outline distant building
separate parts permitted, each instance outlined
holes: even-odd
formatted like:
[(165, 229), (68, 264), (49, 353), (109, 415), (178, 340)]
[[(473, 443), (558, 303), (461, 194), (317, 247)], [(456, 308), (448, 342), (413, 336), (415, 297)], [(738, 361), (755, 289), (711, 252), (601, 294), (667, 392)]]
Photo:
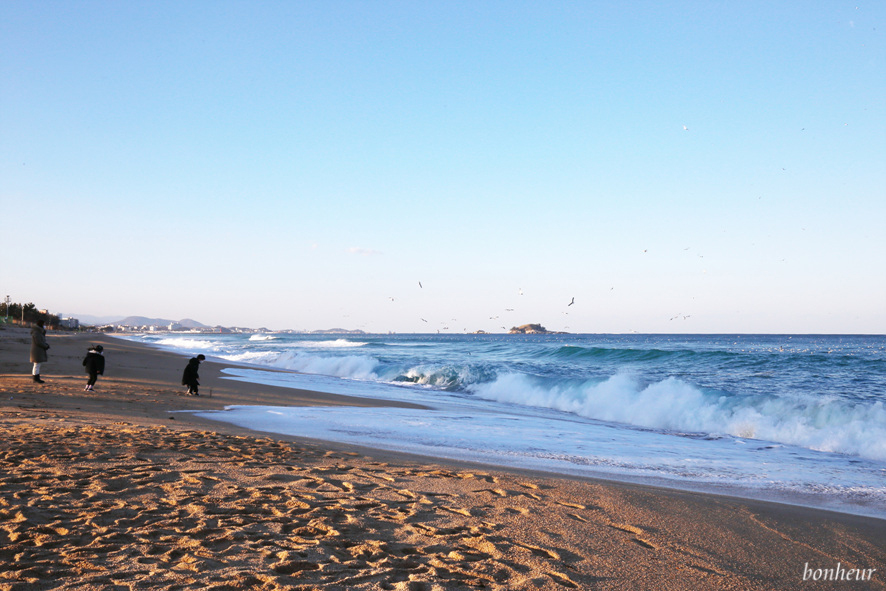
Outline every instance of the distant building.
[(59, 324), (62, 327), (68, 329), (79, 329), (79, 321), (77, 318), (70, 317), (66, 318), (60, 319)]

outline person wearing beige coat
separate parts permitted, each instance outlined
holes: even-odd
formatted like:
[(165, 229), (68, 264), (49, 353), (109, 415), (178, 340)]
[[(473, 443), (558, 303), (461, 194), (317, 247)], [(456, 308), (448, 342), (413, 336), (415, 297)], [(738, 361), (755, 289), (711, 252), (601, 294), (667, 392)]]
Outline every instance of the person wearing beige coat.
[(34, 382), (39, 383), (44, 383), (40, 376), (41, 364), (48, 360), (48, 354), (47, 352), (50, 347), (46, 338), (46, 331), (43, 320), (38, 320), (35, 325), (31, 330), (31, 339), (30, 362), (34, 364), (32, 373)]

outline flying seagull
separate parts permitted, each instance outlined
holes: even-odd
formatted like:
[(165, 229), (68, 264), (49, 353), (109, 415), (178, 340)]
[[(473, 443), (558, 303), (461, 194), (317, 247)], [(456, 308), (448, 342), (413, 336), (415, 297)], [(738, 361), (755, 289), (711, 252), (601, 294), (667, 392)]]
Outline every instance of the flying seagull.
[(573, 305), (574, 303), (574, 297), (573, 297), (569, 304), (566, 306), (568, 307)]
[(420, 288), (424, 288), (423, 287), (420, 281), (418, 283)]

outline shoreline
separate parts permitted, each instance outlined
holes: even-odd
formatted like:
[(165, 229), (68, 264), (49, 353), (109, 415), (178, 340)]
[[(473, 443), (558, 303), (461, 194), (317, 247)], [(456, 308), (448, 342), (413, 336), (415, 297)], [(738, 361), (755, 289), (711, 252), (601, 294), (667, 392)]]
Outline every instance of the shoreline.
[[(551, 477), (637, 485), (776, 503), (886, 520), (886, 510), (870, 493), (866, 495), (843, 482), (843, 494), (817, 494), (814, 488), (783, 488), (770, 485), (756, 486), (738, 481), (729, 483), (682, 477), (672, 478), (665, 475), (624, 473), (617, 470), (589, 469), (565, 463), (558, 465), (529, 464), (505, 455), (486, 452), (464, 454), (464, 448), (440, 446), (410, 446), (408, 438), (393, 439), (375, 438), (371, 441), (346, 435), (351, 427), (360, 430), (360, 413), (353, 414), (344, 412), (354, 420), (337, 421), (337, 429), (312, 432), (308, 440), (357, 447), (382, 453), (398, 454), (421, 461), (439, 461)], [(217, 358), (209, 358), (227, 367), (249, 370), (242, 374), (235, 370), (223, 370), (227, 379), (242, 380), (257, 388), (278, 383), (273, 374), (299, 373), (294, 371)], [(198, 418), (238, 425), (251, 430), (278, 437), (299, 432), (295, 427), (269, 422), (233, 418), (240, 412), (208, 411)], [(327, 384), (328, 390), (320, 383), (302, 382), (302, 388), (320, 392), (339, 392), (365, 399), (366, 387), (358, 394), (351, 389), (339, 389), (335, 384)], [(181, 350), (129, 337), (121, 337), (129, 342), (135, 342), (151, 348), (181, 355)], [(410, 396), (411, 408), (446, 410), (430, 399), (419, 402)], [(407, 398), (389, 398), (382, 392), (376, 402), (381, 405), (405, 406), (396, 401)], [(271, 415), (276, 414), (272, 408), (257, 411)], [(302, 425), (311, 430), (310, 420)], [(282, 413), (287, 413), (285, 406), (278, 409)], [(838, 484), (842, 482), (838, 477), (833, 483)]]
[[(224, 363), (208, 361), (201, 365), (201, 390), (210, 396), (186, 397), (178, 384), (186, 357), (122, 339), (96, 334), (48, 334), (51, 349), (41, 385), (30, 382), (27, 330), (0, 329), (0, 423), (5, 440), (0, 448), (0, 462), (5, 474), (0, 491), (13, 502), (0, 506), (0, 518), (24, 518), (0, 529), (0, 543), (16, 545), (40, 535), (60, 543), (47, 555), (20, 562), (8, 551), (0, 551), (0, 564), (9, 567), (0, 584), (24, 581), (67, 547), (71, 524), (50, 527), (31, 520), (27, 496), (12, 496), (26, 470), (49, 470), (57, 477), (74, 468), (86, 483), (103, 479), (99, 466), (117, 472), (118, 494), (103, 499), (109, 503), (146, 494), (144, 482), (133, 482), (133, 471), (119, 468), (125, 463), (152, 467), (161, 483), (157, 488), (177, 501), (170, 507), (183, 515), (197, 507), (209, 515), (215, 510), (203, 498), (217, 498), (218, 506), (237, 505), (249, 498), (262, 498), (267, 510), (238, 512), (242, 524), (217, 527), (234, 549), (223, 561), (228, 574), (248, 588), (248, 573), (264, 573), (269, 585), (336, 588), (344, 578), (336, 565), (347, 564), (366, 579), (347, 584), (353, 589), (398, 588), (414, 583), (444, 584), (444, 588), (471, 588), (478, 580), (493, 588), (712, 588), (763, 589), (802, 585), (803, 566), (879, 569), (868, 582), (806, 584), (815, 588), (884, 588), (882, 568), (886, 568), (886, 530), (883, 520), (774, 502), (446, 460), (253, 431), (179, 411), (220, 410), (229, 405), (301, 406), (306, 405), (406, 406), (410, 405), (220, 379)], [(286, 510), (287, 500), (307, 505), (287, 517), (305, 530), (296, 535), (283, 529), (264, 539), (268, 544), (287, 545), (297, 536), (299, 549), (283, 548), (269, 561), (235, 536)], [(167, 564), (182, 551), (174, 540), (154, 540), (159, 554), (150, 554), (151, 523), (136, 535), (120, 524), (103, 525), (135, 539), (120, 550), (145, 558), (146, 581), (172, 585), (152, 564)], [(82, 392), (86, 379), (79, 364), (89, 344), (104, 344), (108, 375), (99, 377), (95, 392)], [(207, 564), (214, 553), (192, 540), (191, 564)], [(376, 563), (418, 564), (404, 580)], [(339, 535), (326, 535), (318, 520), (332, 504), (340, 521), (320, 520)], [(54, 457), (55, 448), (90, 450), (77, 457)], [(183, 564), (174, 583), (196, 586)], [(45, 485), (37, 493), (49, 506), (57, 489)], [(118, 451), (113, 457), (101, 457), (96, 442)], [(95, 584), (90, 574), (70, 572), (81, 583)], [(356, 552), (367, 530), (376, 542)], [(233, 497), (215, 483), (223, 481), (241, 492)], [(40, 461), (24, 465), (17, 455), (30, 453)], [(136, 570), (125, 569), (121, 580), (138, 581)], [(82, 520), (85, 507), (68, 521)], [(224, 452), (237, 446), (240, 456)], [(56, 442), (47, 450), (43, 438)]]

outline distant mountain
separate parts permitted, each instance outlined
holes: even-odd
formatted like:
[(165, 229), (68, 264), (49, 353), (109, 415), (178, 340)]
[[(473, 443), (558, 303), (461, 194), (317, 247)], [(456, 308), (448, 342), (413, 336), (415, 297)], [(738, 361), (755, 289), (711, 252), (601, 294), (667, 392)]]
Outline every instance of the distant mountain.
[(98, 316), (87, 314), (69, 314), (65, 313), (63, 317), (70, 317), (77, 318), (81, 324), (97, 326), (117, 323), (123, 317), (119, 316)]
[(124, 318), (117, 316), (110, 316), (102, 317), (84, 314), (80, 315), (73, 314), (73, 317), (78, 318), (81, 324), (92, 325), (106, 325), (110, 324), (117, 325), (134, 327), (145, 326), (168, 326), (171, 324), (178, 324), (185, 328), (206, 328), (207, 326), (199, 322), (192, 319), (173, 320), (160, 318), (151, 318), (140, 316), (129, 316)]
[(158, 318), (150, 318), (139, 316), (129, 316), (118, 321), (114, 324), (125, 326), (167, 326), (171, 324), (179, 324), (185, 328), (205, 328), (206, 325), (191, 319), (173, 320)]

